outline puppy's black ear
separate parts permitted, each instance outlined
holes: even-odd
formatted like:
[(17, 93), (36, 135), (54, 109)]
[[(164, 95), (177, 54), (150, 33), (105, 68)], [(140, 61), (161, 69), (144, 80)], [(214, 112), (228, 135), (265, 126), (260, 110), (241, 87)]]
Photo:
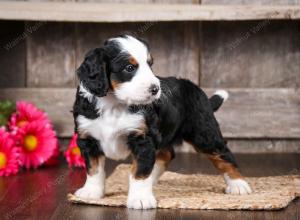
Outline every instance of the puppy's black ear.
[(107, 70), (106, 65), (106, 58), (104, 50), (101, 48), (95, 48), (87, 53), (83, 62), (77, 70), (77, 74), (80, 80), (80, 83), (91, 93), (99, 97), (102, 97), (106, 95), (109, 88), (109, 83)]

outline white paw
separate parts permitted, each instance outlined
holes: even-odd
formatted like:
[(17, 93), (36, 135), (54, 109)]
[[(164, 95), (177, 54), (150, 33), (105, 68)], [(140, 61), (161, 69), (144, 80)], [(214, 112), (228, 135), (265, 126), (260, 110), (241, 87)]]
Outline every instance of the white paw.
[(248, 194), (252, 193), (252, 191), (249, 185), (245, 180), (241, 179), (231, 179), (227, 181), (227, 186), (225, 192), (228, 194), (237, 194), (241, 195)]
[(157, 202), (154, 196), (148, 194), (147, 197), (143, 196), (144, 195), (140, 195), (130, 196), (129, 194), (127, 201), (127, 206), (128, 208), (137, 209), (152, 209), (157, 207)]
[(104, 195), (104, 189), (101, 188), (103, 187), (97, 187), (89, 185), (86, 185), (76, 191), (74, 195), (80, 198), (87, 199), (99, 199), (103, 197)]

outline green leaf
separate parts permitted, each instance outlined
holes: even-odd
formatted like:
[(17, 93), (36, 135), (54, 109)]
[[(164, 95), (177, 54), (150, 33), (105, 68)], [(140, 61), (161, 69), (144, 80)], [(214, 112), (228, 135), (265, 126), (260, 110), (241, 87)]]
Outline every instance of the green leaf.
[(16, 108), (15, 103), (11, 101), (7, 100), (3, 101), (0, 101), (0, 126), (5, 126), (9, 118), (14, 111), (15, 113)]

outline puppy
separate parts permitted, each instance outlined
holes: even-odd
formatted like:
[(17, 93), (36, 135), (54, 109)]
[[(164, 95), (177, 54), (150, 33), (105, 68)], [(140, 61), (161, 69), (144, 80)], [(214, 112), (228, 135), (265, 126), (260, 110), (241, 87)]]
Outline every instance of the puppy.
[(214, 111), (218, 109), (228, 94), (224, 91), (219, 92), (209, 99), (200, 88), (188, 80), (171, 77), (165, 78), (155, 76), (152, 70), (153, 59), (150, 54), (148, 45), (142, 40), (129, 35), (123, 35), (106, 41), (102, 47), (94, 49), (88, 52), (83, 62), (77, 71), (80, 83), (77, 89), (76, 99), (73, 110), (75, 125), (75, 131), (79, 137), (77, 142), (85, 159), (87, 170), (87, 178), (84, 186), (75, 192), (76, 196), (87, 199), (98, 199), (104, 196), (105, 176), (104, 166), (105, 157), (117, 160), (124, 159), (131, 155), (133, 159), (131, 173), (129, 177), (129, 190), (127, 202), (127, 207), (135, 209), (146, 209), (155, 208), (157, 204), (152, 188), (164, 171), (169, 163), (174, 157), (173, 146), (181, 144), (183, 140), (191, 144), (199, 152), (206, 154), (213, 164), (223, 175), (227, 185), (225, 192), (231, 194), (246, 194), (251, 193), (251, 189), (238, 170), (235, 160), (222, 136), (219, 126), (214, 116)]

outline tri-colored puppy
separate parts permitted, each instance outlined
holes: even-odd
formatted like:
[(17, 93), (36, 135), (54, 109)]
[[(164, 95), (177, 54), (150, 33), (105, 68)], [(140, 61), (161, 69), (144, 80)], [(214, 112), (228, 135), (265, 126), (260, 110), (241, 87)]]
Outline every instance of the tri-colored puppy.
[(218, 109), (228, 94), (224, 91), (218, 92), (209, 99), (201, 89), (190, 81), (183, 79), (177, 79), (173, 77), (165, 78), (155, 76), (151, 68), (153, 62), (147, 43), (129, 35), (123, 35), (115, 38), (108, 39), (102, 47), (93, 49), (86, 55), (85, 59), (77, 71), (80, 82), (77, 92), (73, 111), (75, 124), (75, 131), (79, 134), (78, 144), (85, 159), (87, 167), (87, 178), (84, 186), (75, 192), (76, 196), (89, 199), (96, 199), (104, 196), (105, 175), (104, 166), (105, 157), (117, 160), (126, 158), (131, 154), (133, 159), (131, 173), (129, 177), (129, 190), (127, 204), (127, 208), (142, 209), (156, 208), (157, 203), (152, 191), (152, 187), (165, 170), (168, 164), (174, 157), (173, 146), (181, 144), (183, 140), (193, 145), (197, 151), (205, 153), (219, 171), (223, 174), (227, 186), (225, 192), (232, 194), (244, 194), (251, 193), (251, 189), (238, 170), (234, 158), (222, 136), (219, 126), (214, 116), (214, 111)]

